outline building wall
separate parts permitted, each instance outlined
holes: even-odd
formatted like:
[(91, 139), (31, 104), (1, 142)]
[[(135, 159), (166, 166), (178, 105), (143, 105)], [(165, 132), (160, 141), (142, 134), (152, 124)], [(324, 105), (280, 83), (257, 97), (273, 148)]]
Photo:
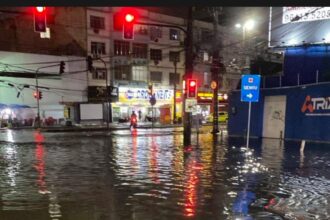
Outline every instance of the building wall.
[[(252, 103), (251, 120), (251, 136), (262, 137), (263, 116), (264, 98), (266, 96), (284, 95), (287, 97), (285, 119), (285, 138), (290, 139), (301, 139), (317, 141), (330, 141), (330, 136), (329, 132), (330, 126), (330, 98), (329, 83), (324, 83), (320, 84), (308, 85), (289, 88), (265, 89), (261, 90), (260, 99), (258, 103)], [(248, 103), (244, 103), (240, 101), (240, 91), (235, 91), (230, 96), (229, 102), (230, 108), (228, 127), (228, 131), (230, 135), (235, 135), (244, 136), (246, 133), (248, 110)], [(313, 106), (312, 110), (301, 110), (305, 104), (310, 104)], [(312, 98), (311, 102), (305, 103), (307, 95)], [(232, 111), (234, 107), (236, 111)]]
[[(55, 65), (63, 60), (65, 63), (65, 73), (59, 76), (59, 66), (43, 68), (37, 73), (43, 74), (46, 73), (51, 75), (46, 78), (39, 76), (38, 81), (39, 87), (46, 87), (39, 90), (44, 94), (40, 102), (41, 117), (44, 118), (50, 116), (57, 119), (64, 117), (64, 107), (65, 103), (83, 102), (87, 102), (87, 93), (86, 66), (85, 57), (69, 56), (56, 56), (36, 54), (11, 52), (1, 52), (0, 54), (1, 63), (6, 63), (0, 66), (1, 71), (10, 72), (15, 73), (15, 77), (0, 76), (0, 103), (7, 105), (27, 105), (31, 111), (28, 117), (34, 118), (36, 116), (37, 104), (36, 100), (33, 95), (36, 89), (35, 90), (36, 81), (34, 76), (37, 69), (49, 65)], [(30, 73), (33, 78), (27, 78), (25, 73)], [(30, 63), (30, 65), (15, 65), (19, 63), (22, 64)], [(24, 85), (29, 85), (29, 88), (24, 88)], [(49, 64), (41, 64), (46, 62), (52, 62)], [(20, 96), (17, 97), (18, 92), (20, 92)], [(8, 85), (8, 83), (12, 84), (13, 86)]]
[(86, 22), (85, 18), (86, 10), (82, 7), (47, 7), (47, 25), (50, 29), (51, 38), (40, 38), (40, 33), (34, 32), (34, 24), (33, 7), (1, 7), (0, 10), (2, 13), (0, 17), (0, 32), (2, 33), (0, 36), (0, 48), (4, 51), (15, 51), (29, 53), (33, 53), (55, 55), (69, 55), (86, 56)]

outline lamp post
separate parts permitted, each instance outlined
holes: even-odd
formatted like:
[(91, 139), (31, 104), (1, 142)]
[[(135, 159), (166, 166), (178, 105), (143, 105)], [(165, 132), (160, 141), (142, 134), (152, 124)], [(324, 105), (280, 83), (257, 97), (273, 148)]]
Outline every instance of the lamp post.
[[(246, 44), (247, 32), (252, 30), (255, 26), (255, 21), (251, 19), (247, 20), (242, 26), (240, 23), (238, 23), (234, 26), (239, 29), (242, 28), (242, 44), (243, 50), (245, 50)], [(249, 65), (248, 55), (245, 60), (245, 64), (246, 66)]]

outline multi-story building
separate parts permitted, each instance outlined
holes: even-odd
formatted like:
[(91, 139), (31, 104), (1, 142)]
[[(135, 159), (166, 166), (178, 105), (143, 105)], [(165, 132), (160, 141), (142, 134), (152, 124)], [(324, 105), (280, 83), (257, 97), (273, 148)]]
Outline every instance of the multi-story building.
[[(53, 118), (58, 122), (62, 119), (74, 119), (77, 110), (76, 103), (87, 101), (87, 96), (86, 89), (87, 85), (86, 76), (86, 30), (85, 9), (76, 7), (46, 7), (47, 19), (47, 31), (43, 33), (34, 32), (34, 22), (33, 7), (24, 7), (22, 8), (0, 8), (0, 29), (2, 34), (0, 36), (0, 101), (1, 105), (0, 112), (1, 119), (13, 119), (19, 124), (29, 125), (35, 119), (38, 109), (37, 100), (34, 96), (38, 81), (38, 87), (43, 97), (39, 99), (39, 111), (42, 120), (48, 123), (53, 123), (47, 118)], [(64, 73), (60, 74), (60, 64), (62, 60), (65, 66)]]
[[(99, 8), (92, 7), (87, 9), (88, 31), (88, 52), (95, 59), (94, 64), (96, 70), (89, 74), (89, 88), (93, 89), (97, 86), (105, 86), (106, 81), (112, 86), (117, 87), (119, 92), (118, 100), (112, 102), (111, 107), (112, 117), (113, 121), (123, 120), (129, 116), (133, 110), (140, 115), (140, 120), (144, 120), (146, 116), (150, 116), (154, 108), (154, 116), (158, 117), (162, 122), (171, 122), (174, 100), (174, 83), (179, 88), (181, 79), (184, 72), (184, 52), (183, 47), (184, 33), (178, 29), (170, 28), (153, 27), (145, 25), (134, 25), (134, 40), (123, 40), (122, 27), (122, 22), (120, 25), (120, 17), (122, 8), (116, 7), (109, 8), (105, 7)], [(137, 9), (138, 19), (142, 22), (169, 24), (184, 26), (184, 20), (179, 18), (155, 13), (140, 9)], [(156, 100), (156, 104), (152, 107), (149, 101), (148, 86), (152, 85)], [(179, 117), (181, 112), (179, 104), (177, 110)], [(95, 100), (93, 96), (89, 100)]]
[[(119, 93), (118, 100), (111, 103), (112, 121), (120, 121), (130, 116), (132, 110), (140, 114), (140, 120), (144, 120), (147, 116), (151, 116), (152, 112), (162, 122), (168, 123), (173, 119), (174, 99), (176, 104), (176, 117), (181, 118), (182, 106), (181, 98), (182, 94), (182, 79), (185, 69), (184, 43), (185, 33), (177, 28), (134, 24), (134, 40), (123, 40), (121, 17), (122, 7), (87, 7), (88, 36), (88, 52), (94, 59), (95, 70), (89, 74), (89, 89), (94, 90), (103, 87), (104, 91), (106, 82), (111, 86), (118, 87)], [(206, 115), (210, 114), (212, 101), (212, 92), (210, 87), (211, 77), (210, 69), (212, 58), (209, 53), (211, 48), (193, 48), (196, 54), (193, 75), (198, 81), (200, 111), (204, 111)], [(186, 19), (153, 12), (140, 8), (136, 10), (139, 22), (165, 24), (186, 27)], [(212, 34), (213, 26), (210, 22), (194, 21), (194, 41), (203, 41), (201, 35)], [(148, 88), (151, 84), (156, 97), (156, 104), (152, 107), (149, 101)], [(104, 101), (104, 97), (100, 99), (89, 97), (90, 101)]]

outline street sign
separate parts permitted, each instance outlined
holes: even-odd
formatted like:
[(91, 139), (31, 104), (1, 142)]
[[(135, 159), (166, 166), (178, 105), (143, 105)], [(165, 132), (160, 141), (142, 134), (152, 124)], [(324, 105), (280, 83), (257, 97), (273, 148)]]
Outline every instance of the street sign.
[(197, 103), (197, 99), (189, 98), (191, 99), (186, 99), (185, 102), (186, 100), (185, 105), (185, 112), (194, 112), (198, 109), (196, 109)]
[(216, 89), (217, 85), (217, 82), (213, 80), (211, 83), (210, 87), (212, 88), (210, 89), (214, 89), (212, 90)]
[(258, 102), (259, 98), (260, 77), (260, 75), (242, 75), (241, 82), (241, 101), (246, 102)]

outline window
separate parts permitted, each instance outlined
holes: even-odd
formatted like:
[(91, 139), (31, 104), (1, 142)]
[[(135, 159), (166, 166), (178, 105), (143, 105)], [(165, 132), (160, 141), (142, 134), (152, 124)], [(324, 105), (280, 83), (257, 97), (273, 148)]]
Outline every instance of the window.
[(130, 72), (130, 66), (126, 65), (119, 65), (114, 67), (114, 71), (115, 79), (118, 80), (129, 80)]
[(151, 60), (160, 61), (162, 60), (162, 51), (159, 49), (150, 49), (150, 58)]
[(180, 74), (176, 73), (170, 73), (169, 78), (169, 80), (171, 85), (175, 84), (179, 84), (180, 80)]
[(137, 43), (133, 43), (133, 54), (132, 54), (134, 58), (142, 58), (147, 59), (147, 54), (148, 50), (147, 48), (147, 44)]
[(130, 51), (129, 44), (129, 42), (117, 40), (115, 40), (114, 43), (114, 54), (120, 56), (128, 56)]
[(95, 55), (102, 54), (102, 55), (106, 54), (105, 43), (99, 42), (91, 42), (91, 53)]
[(133, 66), (132, 69), (132, 80), (135, 81), (142, 81), (147, 82), (147, 72), (148, 74), (147, 67), (145, 66)]
[(150, 40), (154, 41), (160, 38), (162, 38), (162, 29), (159, 27), (150, 27)]
[(98, 79), (102, 80), (106, 79), (106, 69), (104, 68), (97, 68), (93, 71), (92, 76), (93, 79)]
[(169, 38), (171, 40), (179, 40), (179, 31), (176, 29), (170, 29), (169, 35), (170, 33)]
[(169, 61), (172, 62), (176, 62), (174, 61), (179, 62), (180, 62), (180, 52), (170, 51), (169, 54)]
[(161, 83), (162, 79), (162, 72), (150, 72), (150, 80), (153, 82)]
[(136, 30), (135, 28), (136, 32), (137, 33), (143, 35), (148, 35), (148, 31), (147, 27), (143, 26), (137, 26)]
[(103, 17), (100, 17), (91, 15), (90, 18), (90, 27), (96, 29), (105, 29), (105, 21)]

